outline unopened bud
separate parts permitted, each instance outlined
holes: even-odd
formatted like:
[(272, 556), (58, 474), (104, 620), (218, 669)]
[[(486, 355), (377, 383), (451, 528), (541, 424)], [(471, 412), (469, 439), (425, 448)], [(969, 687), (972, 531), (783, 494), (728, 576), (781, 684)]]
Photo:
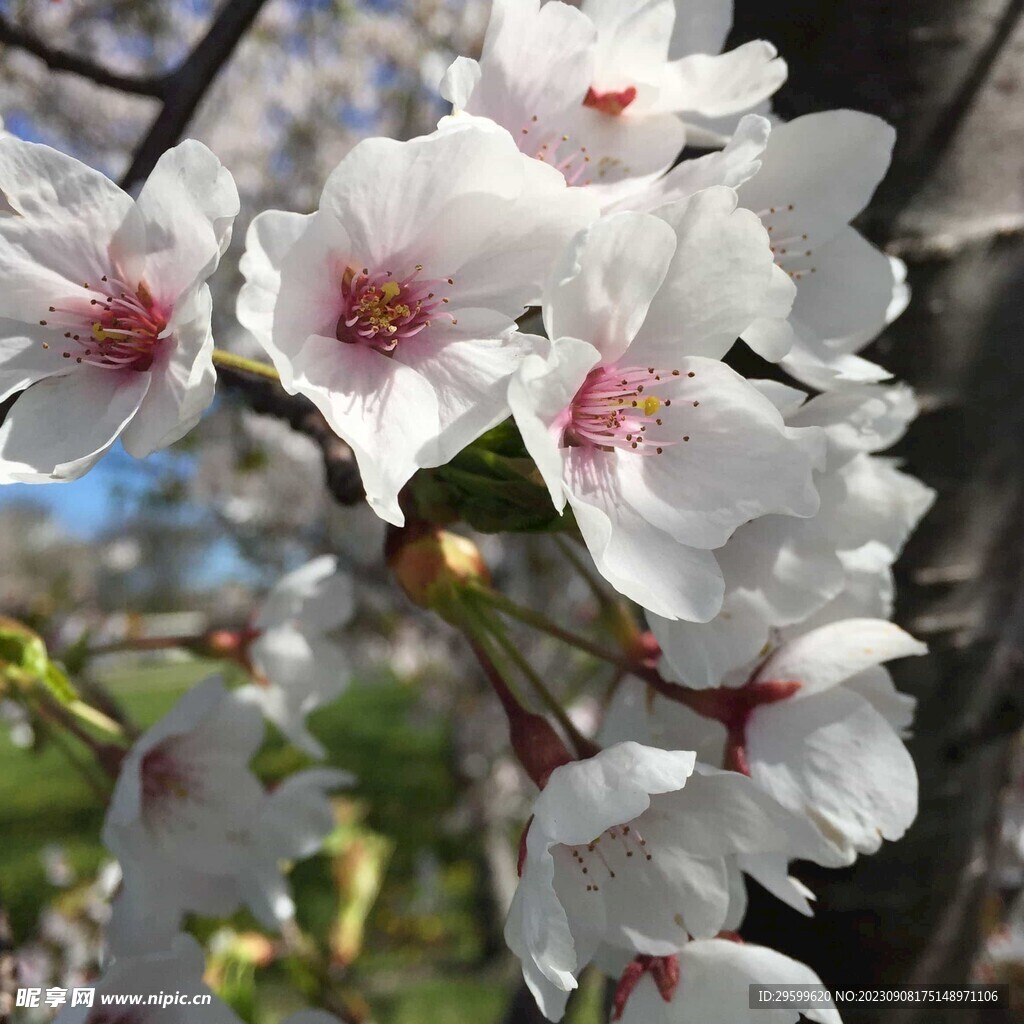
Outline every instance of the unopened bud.
[(475, 583), (490, 585), (490, 575), (476, 545), (467, 538), (432, 525), (425, 524), (389, 531), (385, 547), (386, 558), (403, 590), (417, 605), (434, 610), (444, 618), (453, 617), (460, 592), (468, 585)]

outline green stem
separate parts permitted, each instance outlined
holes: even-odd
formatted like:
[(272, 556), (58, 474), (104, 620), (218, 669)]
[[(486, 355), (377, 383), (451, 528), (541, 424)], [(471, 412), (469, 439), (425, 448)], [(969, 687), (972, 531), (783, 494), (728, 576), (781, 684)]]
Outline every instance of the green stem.
[(214, 349), (212, 356), (213, 362), (217, 365), (239, 370), (280, 382), (279, 373), (272, 365), (251, 359), (220, 349)]
[(592, 641), (562, 628), (549, 620), (542, 614), (516, 604), (498, 592), (481, 587), (473, 587), (473, 593), (483, 601), (500, 612), (533, 628), (549, 635), (594, 657), (633, 673), (640, 671), (640, 667), (634, 661), (615, 651), (611, 651)]
[(580, 733), (565, 710), (515, 644), (498, 623), (492, 623), (492, 635), (508, 657), (516, 666), (548, 710), (557, 721), (574, 746), (578, 757), (592, 756), (598, 749), (592, 742)]

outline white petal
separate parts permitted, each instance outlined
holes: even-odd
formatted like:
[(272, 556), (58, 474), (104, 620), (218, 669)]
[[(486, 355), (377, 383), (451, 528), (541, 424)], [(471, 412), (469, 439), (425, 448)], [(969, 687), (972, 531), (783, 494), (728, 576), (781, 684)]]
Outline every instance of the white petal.
[(869, 619), (852, 619), (821, 627), (783, 645), (768, 657), (755, 676), (755, 681), (797, 681), (801, 683), (800, 698), (828, 689), (858, 673), (892, 659), (925, 654), (928, 648), (891, 622)]
[[(862, 334), (873, 337), (885, 326), (893, 289), (892, 267), (888, 257), (864, 239), (854, 228), (845, 227), (829, 240), (813, 248), (812, 255), (786, 259), (786, 270), (804, 274), (799, 280), (792, 315), (809, 332), (823, 340)], [(815, 273), (807, 273), (812, 266)]]
[(346, 573), (339, 573), (336, 556), (324, 555), (315, 558), (280, 578), (265, 598), (253, 623), (253, 627), (262, 631), (300, 617), (303, 628), (320, 631), (332, 628), (345, 622), (351, 617), (354, 609), (354, 590), (352, 578)]
[(355, 779), (349, 774), (340, 770), (323, 768), (301, 771), (289, 776), (270, 794), (263, 807), (259, 823), (261, 850), (271, 861), (305, 859), (319, 851), (324, 839), (335, 827), (336, 820), (328, 793), (338, 789), (351, 786)]
[(833, 236), (865, 207), (888, 166), (895, 136), (893, 129), (878, 117), (845, 109), (804, 115), (788, 123), (774, 126), (763, 155), (759, 173), (739, 188), (741, 201), (749, 209), (766, 212), (774, 206), (777, 212), (770, 217), (777, 238), (808, 233), (806, 248), (813, 248)]
[(733, 12), (732, 0), (688, 0), (684, 5), (678, 5), (669, 51), (671, 58), (677, 58), (693, 53), (717, 54), (721, 52), (732, 24)]
[(246, 250), (239, 263), (239, 268), (246, 280), (239, 292), (237, 303), (237, 316), (241, 324), (251, 332), (265, 349), (273, 355), (273, 329), (274, 311), (281, 284), (281, 266), (287, 252), (303, 233), (312, 215), (304, 215), (276, 210), (269, 210), (257, 215), (250, 224), (246, 237)]
[(681, 372), (671, 390), (672, 413), (678, 408), (675, 430), (690, 440), (666, 446), (659, 456), (642, 456), (621, 449), (607, 455), (615, 461), (623, 496), (640, 515), (684, 544), (705, 548), (721, 547), (740, 524), (770, 513), (812, 517), (820, 505), (811, 472), (820, 462), (824, 440), (815, 433), (803, 434), (786, 427), (774, 406), (734, 371), (716, 360), (689, 358), (676, 363)]
[(768, 618), (756, 602), (741, 595), (735, 598), (727, 597), (719, 614), (707, 623), (672, 621), (648, 614), (648, 622), (661, 648), (667, 672), (690, 688), (698, 689), (719, 687), (727, 673), (754, 659), (768, 641), (770, 630)]
[(478, 62), (463, 56), (458, 56), (445, 72), (439, 87), (440, 95), (452, 104), (456, 113), (467, 107), (471, 97), (482, 76), (482, 71)]
[(772, 44), (759, 40), (746, 43), (733, 50), (719, 55), (693, 54), (681, 58), (668, 65), (663, 78), (658, 108), (678, 112), (691, 112), (712, 118), (746, 112), (775, 93), (787, 78), (787, 67)]
[(418, 346), (415, 338), (405, 350), (397, 353), (394, 359), (412, 368), (434, 389), (438, 413), (439, 432), (437, 437), (424, 437), (426, 444), (419, 463), (423, 467), (444, 464), (484, 432), (508, 417), (507, 395), (510, 378), (520, 365), (531, 347), (524, 335), (510, 333), (512, 325), (499, 337), (504, 320), (485, 310), (458, 310), (459, 329), (473, 332), (475, 322), (478, 326), (477, 336)]
[(5, 284), (0, 296), (0, 314), (33, 324), (45, 318), (48, 307), (68, 298), (93, 297), (81, 289), (82, 282), (97, 282), (117, 261), (126, 275), (140, 272), (145, 244), (145, 226), (130, 197), (104, 176), (76, 160), (46, 146), (24, 142), (11, 136), (0, 137), (0, 193), (18, 215), (0, 218), (0, 274)]
[(586, 844), (612, 826), (628, 822), (641, 815), (650, 805), (652, 794), (662, 794), (682, 789), (693, 771), (695, 755), (686, 751), (665, 751), (631, 742), (624, 742), (605, 749), (593, 757), (556, 768), (534, 805), (534, 826), (551, 841), (569, 845)]
[(524, 160), (508, 133), (471, 124), (461, 125), (456, 118), (455, 127), (404, 142), (383, 138), (367, 139), (357, 144), (333, 171), (325, 185), (319, 206), (343, 225), (352, 243), (352, 254), (360, 265), (393, 270), (396, 275), (409, 273), (416, 263), (426, 264), (437, 276), (448, 276), (495, 228), (503, 211), (502, 201), (515, 201), (523, 190)]
[(674, 3), (669, 0), (584, 0), (579, 8), (597, 26), (598, 36), (594, 76), (591, 85), (598, 92), (619, 90), (644, 81), (667, 60), (670, 37), (675, 19)]
[(891, 726), (864, 698), (844, 688), (837, 688), (802, 699), (762, 706), (755, 711), (748, 727), (747, 750), (752, 777), (784, 806), (806, 814), (851, 862), (858, 852), (876, 852), (883, 839), (899, 840), (917, 813), (917, 779), (913, 761)]
[[(68, 360), (64, 360), (54, 343), (53, 333), (48, 329), (8, 320), (0, 320), (0, 401), (4, 401), (12, 395), (45, 378), (73, 372)], [(44, 343), (49, 347), (43, 348)]]
[(621, 213), (604, 218), (578, 236), (554, 270), (545, 290), (544, 321), (550, 339), (577, 338), (591, 343), (601, 354), (603, 361), (612, 362), (619, 358), (638, 332), (665, 277), (676, 249), (676, 236), (671, 227), (658, 218), (642, 214)]
[(136, 413), (145, 398), (152, 379), (149, 373), (130, 371), (109, 371), (83, 364), (70, 374), (39, 381), (20, 395), (0, 428), (0, 480), (34, 483), (75, 480), (89, 470), (110, 447)]
[(760, 167), (760, 156), (767, 142), (771, 126), (769, 119), (755, 115), (747, 115), (740, 122), (735, 133), (721, 150), (697, 158), (683, 160), (647, 187), (633, 195), (624, 196), (615, 208), (645, 212), (652, 212), (669, 203), (685, 199), (704, 189), (718, 185), (736, 188), (756, 173)]
[(890, 673), (884, 667), (876, 667), (857, 674), (844, 682), (843, 687), (858, 694), (870, 703), (874, 708), (900, 736), (906, 738), (913, 723), (916, 706), (916, 699), (897, 690)]
[(139, 194), (137, 206), (145, 221), (147, 246), (146, 279), (152, 293), (158, 298), (172, 301), (191, 286), (204, 280), (215, 268), (230, 241), (233, 222), (239, 210), (239, 198), (233, 179), (214, 154), (202, 143), (189, 138), (161, 156)]
[(661, 208), (655, 214), (676, 230), (678, 242), (672, 264), (630, 351), (638, 365), (674, 366), (682, 355), (701, 355), (718, 358), (725, 354), (745, 328), (760, 315), (775, 270), (766, 234), (758, 219), (748, 210), (737, 209), (735, 191), (717, 186), (703, 191), (687, 200)]
[(402, 525), (405, 519), (398, 503), (398, 493), (420, 466), (438, 464), (434, 453), (440, 432), (437, 395), (428, 381), (415, 370), (368, 347), (343, 344), (330, 337), (311, 337), (295, 362), (295, 386), (318, 406), (335, 432), (352, 446), (369, 502), (380, 517), (395, 525)]
[(568, 495), (579, 527), (599, 571), (621, 593), (655, 614), (694, 621), (707, 621), (720, 611), (725, 583), (712, 552), (685, 546), (652, 524), (627, 504), (617, 478), (603, 467), (589, 464), (579, 449), (571, 449), (569, 458)]
[[(560, 448), (562, 428), (556, 421), (569, 405), (591, 369), (600, 361), (600, 353), (588, 342), (572, 339), (561, 339), (553, 343), (546, 358), (536, 353), (526, 356), (518, 372), (509, 383), (508, 402), (525, 445), (550, 492), (554, 506), (561, 514), (566, 502), (564, 483), (564, 449)], [(531, 338), (529, 343), (538, 348), (543, 347), (543, 339)]]

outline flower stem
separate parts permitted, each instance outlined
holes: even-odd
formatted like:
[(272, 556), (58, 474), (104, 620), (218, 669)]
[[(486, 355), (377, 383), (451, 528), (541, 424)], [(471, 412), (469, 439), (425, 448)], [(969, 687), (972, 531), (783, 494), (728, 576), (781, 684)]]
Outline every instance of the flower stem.
[(574, 746), (579, 757), (592, 756), (600, 750), (595, 744), (580, 733), (565, 710), (508, 635), (498, 624), (494, 622), (491, 633), (508, 657), (516, 666), (545, 706), (559, 724)]
[(605, 607), (612, 603), (612, 599), (605, 588), (574, 549), (573, 544), (561, 536), (553, 535), (554, 542), (558, 547), (562, 554), (586, 583), (599, 605)]
[(544, 615), (519, 605), (497, 592), (483, 587), (473, 587), (473, 593), (483, 601), (500, 612), (597, 658), (630, 672), (638, 672), (640, 668), (633, 660), (563, 628), (547, 619)]
[(279, 372), (270, 364), (254, 360), (220, 349), (214, 349), (212, 356), (213, 362), (217, 365), (239, 370), (280, 382)]

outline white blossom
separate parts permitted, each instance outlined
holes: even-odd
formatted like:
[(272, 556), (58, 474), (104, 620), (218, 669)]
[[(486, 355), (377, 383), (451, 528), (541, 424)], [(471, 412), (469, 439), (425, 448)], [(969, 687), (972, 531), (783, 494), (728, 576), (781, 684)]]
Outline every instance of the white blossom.
[(239, 297), (239, 318), (272, 356), (286, 391), (307, 395), (355, 452), (368, 500), (381, 517), (399, 526), (405, 521), (397, 494), (418, 468), (441, 465), (507, 414), (506, 381), (525, 355), (521, 341), (512, 337), (515, 318), (538, 299), (544, 274), (568, 239), (597, 213), (588, 196), (567, 192), (561, 175), (521, 156), (506, 131), (472, 122), (406, 142), (372, 138), (356, 146), (327, 180), (317, 213), (306, 216), (270, 210), (256, 218), (250, 229), (242, 269), (248, 280)]
[(775, 272), (762, 227), (750, 212), (737, 210), (733, 190), (717, 187), (665, 208), (657, 216), (623, 213), (607, 217), (579, 236), (549, 280), (543, 301), (544, 323), (551, 341), (546, 354), (530, 354), (509, 387), (509, 401), (524, 441), (560, 512), (569, 504), (600, 572), (622, 593), (664, 618), (708, 621), (720, 610), (725, 585), (712, 549), (722, 546), (738, 526), (768, 512), (811, 517), (819, 506), (811, 475), (824, 453), (819, 430), (787, 427), (771, 401), (719, 360), (745, 326), (757, 315)]
[(211, 297), (206, 283), (228, 243), (239, 200), (231, 176), (205, 146), (189, 140), (163, 154), (135, 202), (103, 175), (52, 149), (8, 136), (0, 138), (0, 192), (13, 212), (0, 217), (0, 275), (5, 280), (0, 301), (0, 400), (21, 393), (0, 430), (0, 481), (36, 483), (76, 479), (88, 470), (119, 437), (128, 453), (141, 458), (178, 440), (193, 427), (213, 399), (215, 376), (212, 362)]
[(258, 709), (225, 690), (220, 680), (213, 677), (186, 693), (172, 710), (137, 741), (123, 761), (103, 831), (104, 843), (120, 861), (124, 878), (107, 938), (114, 953), (164, 949), (179, 929), (184, 913), (229, 914), (244, 903), (265, 927), (274, 928), (295, 913), (280, 862), (311, 856), (334, 823), (327, 792), (350, 781), (348, 774), (323, 768), (294, 774), (269, 793), (248, 767), (265, 731)]

